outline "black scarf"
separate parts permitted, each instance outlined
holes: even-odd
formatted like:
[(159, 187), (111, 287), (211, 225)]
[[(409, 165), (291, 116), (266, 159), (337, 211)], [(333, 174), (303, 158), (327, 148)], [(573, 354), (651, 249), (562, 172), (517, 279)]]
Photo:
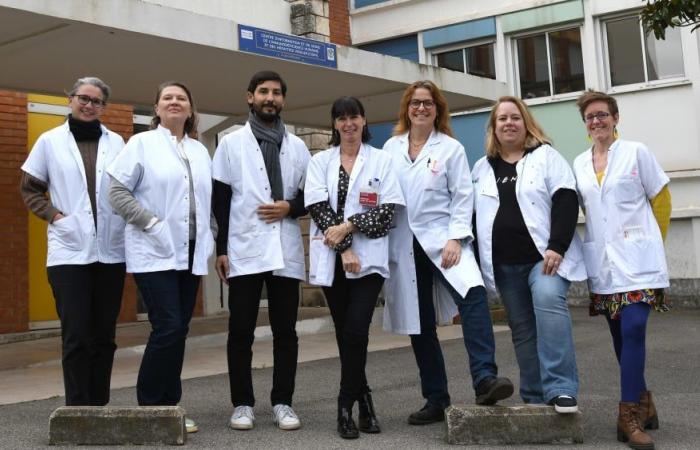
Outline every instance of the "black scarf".
[(285, 133), (285, 127), (282, 119), (278, 116), (273, 123), (272, 127), (267, 126), (251, 109), (249, 115), (248, 122), (254, 135), (260, 146), (266, 168), (268, 179), (270, 184), (273, 201), (284, 200), (284, 195), (279, 153)]
[(75, 119), (69, 113), (68, 118), (69, 129), (77, 142), (92, 141), (97, 141), (100, 139), (102, 132), (100, 121), (98, 120), (87, 122)]

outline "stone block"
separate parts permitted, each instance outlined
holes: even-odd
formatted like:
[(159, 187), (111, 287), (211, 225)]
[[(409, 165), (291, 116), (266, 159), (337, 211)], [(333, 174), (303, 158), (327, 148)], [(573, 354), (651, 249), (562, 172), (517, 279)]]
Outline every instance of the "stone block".
[(178, 406), (126, 407), (59, 407), (49, 417), (49, 444), (54, 445), (182, 445), (186, 443), (185, 418), (185, 410)]
[(571, 444), (583, 442), (583, 420), (580, 412), (572, 414), (557, 414), (551, 406), (515, 406), (511, 407), (499, 406), (488, 407), (478, 406), (452, 405), (445, 411), (446, 419), (446, 434), (447, 442), (451, 444), (470, 445), (482, 444), (487, 445), (527, 445), (550, 444)]

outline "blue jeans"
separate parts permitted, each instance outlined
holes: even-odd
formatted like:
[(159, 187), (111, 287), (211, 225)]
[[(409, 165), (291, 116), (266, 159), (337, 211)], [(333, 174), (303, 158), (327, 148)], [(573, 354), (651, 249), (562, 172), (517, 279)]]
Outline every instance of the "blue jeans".
[(178, 404), (181, 398), (182, 391), (180, 378), (184, 360), (185, 344), (200, 282), (200, 277), (194, 275), (187, 270), (168, 270), (159, 272), (135, 273), (134, 277), (148, 310), (148, 317), (152, 328), (140, 367), (137, 382), (137, 399), (140, 406), (158, 405), (173, 406)]
[(537, 263), (523, 264), (496, 264), (494, 268), (495, 282), (505, 306), (517, 360), (520, 370), (520, 395), (525, 403), (546, 403), (560, 395), (578, 396), (578, 380), (572, 331), (571, 319), (566, 301), (566, 297), (570, 282), (557, 274), (553, 276), (542, 274), (543, 260)]
[(497, 367), (495, 361), (495, 343), (486, 292), (483, 286), (477, 286), (470, 289), (465, 297), (461, 296), (444, 277), (439, 269), (435, 266), (414, 238), (414, 256), (416, 269), (421, 335), (410, 335), (412, 346), (420, 374), (422, 393), (428, 404), (444, 408), (450, 405), (444, 361), (436, 330), (436, 316), (433, 301), (433, 275), (450, 291), (461, 316), (464, 342), (469, 358), (469, 367), (474, 389), (482, 380), (497, 376)]

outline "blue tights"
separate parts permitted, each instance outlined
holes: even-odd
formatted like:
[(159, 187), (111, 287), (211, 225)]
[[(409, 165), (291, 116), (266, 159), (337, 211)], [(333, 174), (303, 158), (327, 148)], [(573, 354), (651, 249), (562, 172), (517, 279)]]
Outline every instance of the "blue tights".
[(644, 377), (645, 357), (645, 348), (646, 326), (651, 307), (645, 303), (637, 303), (623, 307), (619, 319), (613, 321), (606, 313), (606, 318), (609, 326), (617, 359), (620, 366), (621, 394), (621, 401), (638, 403), (641, 392), (647, 390)]

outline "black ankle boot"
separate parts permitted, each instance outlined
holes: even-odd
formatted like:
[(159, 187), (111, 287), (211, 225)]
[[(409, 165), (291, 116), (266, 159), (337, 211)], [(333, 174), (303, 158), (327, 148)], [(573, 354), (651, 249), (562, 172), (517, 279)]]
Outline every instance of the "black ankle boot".
[(359, 432), (354, 421), (352, 417), (352, 407), (344, 406), (339, 404), (338, 408), (337, 429), (339, 436), (344, 439), (355, 439), (359, 437)]
[(381, 432), (378, 419), (377, 419), (371, 394), (368, 392), (363, 394), (358, 401), (359, 417), (359, 430), (366, 433), (379, 433)]

